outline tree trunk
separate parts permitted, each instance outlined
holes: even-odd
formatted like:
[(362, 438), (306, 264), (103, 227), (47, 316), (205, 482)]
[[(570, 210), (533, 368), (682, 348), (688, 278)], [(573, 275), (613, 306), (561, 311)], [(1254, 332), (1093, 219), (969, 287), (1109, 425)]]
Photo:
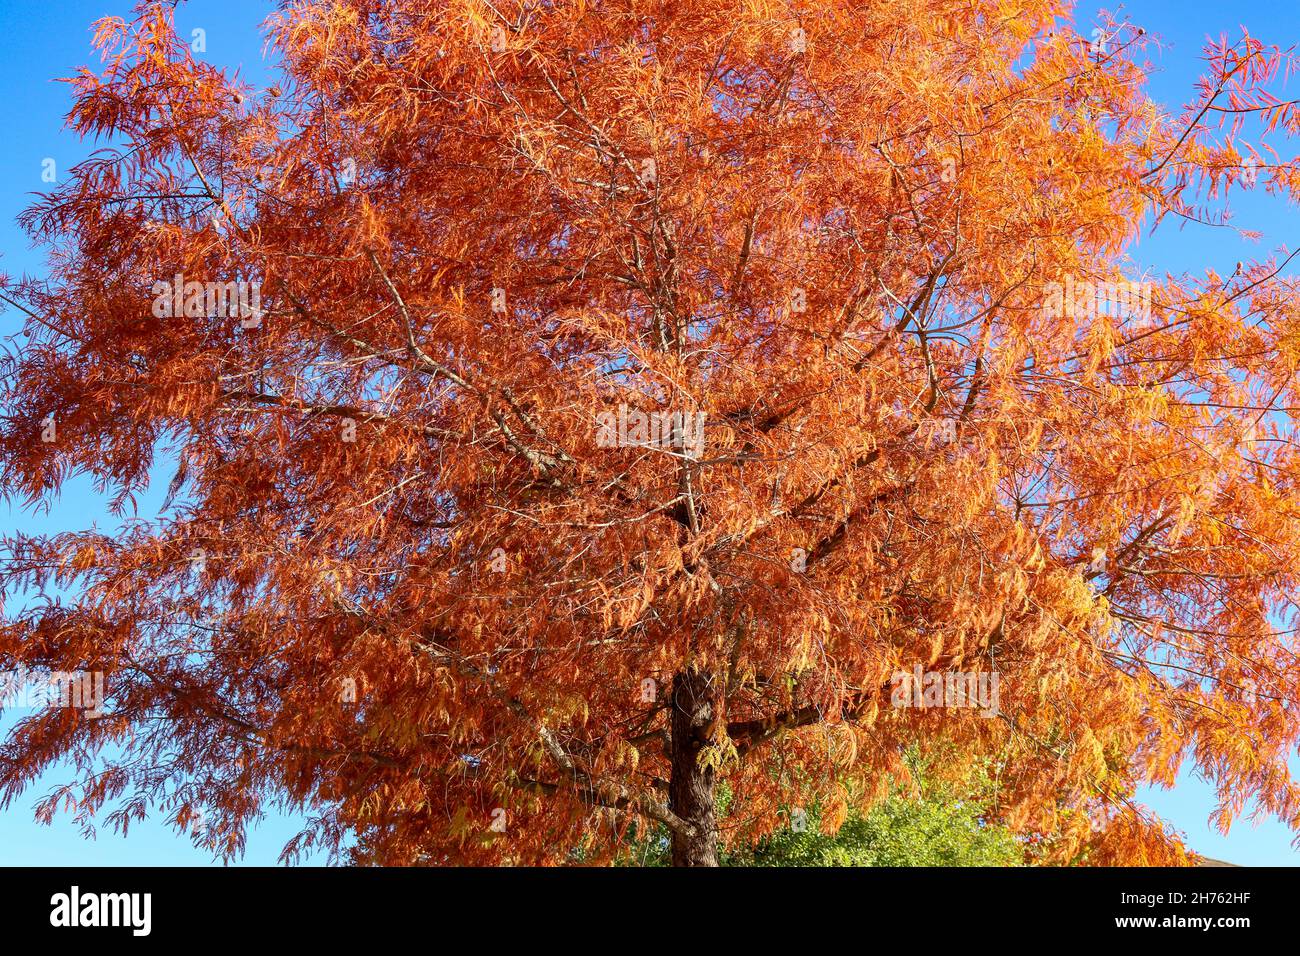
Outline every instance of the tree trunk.
[(693, 828), (692, 834), (672, 833), (672, 866), (691, 867), (717, 867), (717, 826), (715, 816), (715, 769), (700, 766), (700, 752), (715, 742), (715, 723), (718, 711), (715, 683), (709, 673), (689, 668), (675, 675), (672, 693), (670, 809)]

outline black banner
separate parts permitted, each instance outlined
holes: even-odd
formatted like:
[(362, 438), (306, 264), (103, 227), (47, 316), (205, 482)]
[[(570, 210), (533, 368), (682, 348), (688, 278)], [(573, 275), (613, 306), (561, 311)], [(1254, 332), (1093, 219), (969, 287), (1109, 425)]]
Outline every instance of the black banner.
[(0, 870), (0, 919), (16, 939), (34, 934), (146, 946), (244, 941), (372, 945), (397, 933), (421, 933), (436, 947), (467, 934), (487, 945), (584, 939), (591, 944), (652, 946), (660, 935), (715, 926), (719, 939), (776, 941), (771, 932), (858, 933), (896, 930), (922, 944), (960, 938), (968, 943), (1097, 937), (1183, 940), (1193, 934), (1226, 943), (1261, 930), (1277, 933), (1293, 921), (1293, 870), (1213, 867), (1181, 869), (731, 869), (680, 871), (665, 869), (281, 869), (232, 867), (207, 869), (110, 868)]

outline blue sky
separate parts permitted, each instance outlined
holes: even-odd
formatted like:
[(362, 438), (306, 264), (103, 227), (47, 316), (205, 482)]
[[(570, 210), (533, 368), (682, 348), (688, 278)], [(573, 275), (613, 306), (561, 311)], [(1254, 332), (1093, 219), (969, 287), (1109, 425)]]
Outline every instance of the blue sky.
[[(4, 0), (0, 5), (0, 34), (5, 38), (5, 56), (0, 59), (0, 129), (8, 130), (8, 140), (0, 150), (0, 270), (12, 276), (41, 272), (41, 260), (14, 223), (16, 216), (46, 184), (40, 177), (51, 158), (60, 177), (89, 151), (61, 126), (70, 103), (67, 87), (51, 80), (92, 62), (89, 25), (104, 15), (129, 16), (130, 0)], [(1137, 0), (1125, 6), (1107, 5), (1162, 39), (1164, 48), (1150, 54), (1157, 71), (1148, 87), (1152, 96), (1175, 111), (1193, 95), (1192, 85), (1201, 71), (1200, 51), (1207, 37), (1238, 36), (1244, 23), (1257, 38), (1286, 47), (1300, 41), (1300, 5), (1254, 0), (1228, 4), (1218, 0)], [(134, 827), (126, 839), (106, 831), (90, 841), (66, 818), (46, 827), (33, 822), (31, 807), (48, 786), (65, 779), (55, 770), (0, 817), (0, 865), (207, 865), (212, 857), (157, 819)], [(1238, 260), (1263, 255), (1278, 245), (1300, 243), (1300, 224), (1292, 207), (1260, 193), (1233, 200), (1237, 225), (1264, 233), (1261, 243), (1245, 243), (1229, 230), (1167, 224), (1154, 237), (1144, 237), (1131, 253), (1139, 269), (1232, 273)], [(1239, 821), (1226, 838), (1206, 826), (1214, 797), (1206, 784), (1185, 776), (1174, 791), (1143, 792), (1141, 800), (1186, 834), (1190, 846), (1207, 855), (1246, 865), (1299, 865), (1300, 855), (1290, 845), (1292, 835), (1280, 823)], [(177, 21), (183, 36), (198, 27), (206, 31), (206, 59), (222, 66), (238, 67), (246, 80), (262, 86), (267, 77), (258, 25), (274, 6), (269, 0), (190, 0), (180, 5)], [(47, 513), (33, 514), (0, 502), (0, 533), (61, 531), (114, 523), (85, 480), (69, 482)], [(295, 817), (271, 813), (250, 835), (243, 865), (273, 865), (285, 842), (298, 830)], [(168, 475), (162, 475), (140, 505), (141, 515), (152, 515), (161, 501)], [(1083, 4), (1076, 15), (1077, 31), (1089, 37), (1098, 4)], [(12, 335), (19, 327), (16, 313), (0, 313), (0, 337)], [(2, 717), (0, 735), (13, 723), (13, 717)]]

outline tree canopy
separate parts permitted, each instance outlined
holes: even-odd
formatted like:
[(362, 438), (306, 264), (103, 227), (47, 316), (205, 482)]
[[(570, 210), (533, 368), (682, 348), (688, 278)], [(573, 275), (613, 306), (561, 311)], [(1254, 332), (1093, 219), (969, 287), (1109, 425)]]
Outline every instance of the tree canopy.
[[(90, 474), (127, 519), (120, 533), (11, 534), (0, 557), (0, 667), (103, 673), (107, 700), (99, 717), (64, 706), (28, 714), (0, 746), (0, 798), (11, 803), (47, 768), (70, 761), (69, 779), (39, 804), (124, 826), (150, 812), (205, 821), (203, 840), (233, 856), (260, 807), (284, 799), (312, 816), (287, 853), (319, 845), (362, 863), (561, 863), (578, 843), (613, 861), (637, 826), (666, 826), (677, 865), (708, 865), (785, 827), (790, 806), (815, 807), (828, 834), (889, 796), (911, 750), (950, 752), (956, 773), (998, 758), (991, 823), (1043, 846), (1045, 862), (1181, 863), (1187, 851), (1133, 796), (1193, 765), (1218, 788), (1222, 822), (1249, 802), (1300, 829), (1300, 794), (1286, 764), (1297, 742), (1295, 609), (1300, 533), (1294, 417), (1300, 322), (1286, 252), (1185, 276), (1142, 274), (1129, 257), (1144, 227), (1221, 222), (1225, 197), (1252, 186), (1294, 199), (1300, 176), (1278, 152), (1300, 120), (1272, 91), (1292, 57), (1249, 36), (1208, 48), (1204, 80), (1177, 115), (1143, 94), (1150, 34), (1126, 22), (1081, 37), (1064, 2), (767, 0), (293, 0), (265, 24), (277, 85), (260, 90), (194, 56), (161, 2), (95, 26), (102, 63), (71, 76), (70, 127), (99, 148), (22, 219), (48, 256), (48, 272), (0, 285), (24, 332), (0, 364), (0, 485), (13, 501), (47, 504), (73, 474)], [(132, 517), (132, 505), (162, 462), (176, 469), (162, 513)], [(929, 696), (932, 676), (977, 678), (981, 707)], [(714, 804), (724, 782), (733, 826), (720, 827)], [(1254, 150), (1237, 141), (1245, 121), (1264, 130)]]

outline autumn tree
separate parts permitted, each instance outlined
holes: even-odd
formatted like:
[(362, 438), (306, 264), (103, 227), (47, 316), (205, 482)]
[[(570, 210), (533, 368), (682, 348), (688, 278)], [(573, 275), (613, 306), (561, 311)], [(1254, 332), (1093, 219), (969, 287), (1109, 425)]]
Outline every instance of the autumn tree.
[[(1286, 141), (1300, 117), (1271, 91), (1292, 59), (1248, 36), (1208, 48), (1204, 81), (1175, 116), (1142, 94), (1150, 33), (1125, 22), (1082, 36), (1064, 2), (881, 1), (292, 0), (265, 23), (277, 85), (259, 90), (195, 57), (160, 3), (96, 25), (101, 64), (72, 76), (70, 126), (97, 149), (23, 218), (49, 269), (0, 288), (23, 333), (3, 358), (0, 482), (11, 501), (48, 505), (71, 475), (90, 475), (125, 519), (119, 533), (14, 534), (3, 542), (0, 668), (103, 673), (107, 698), (98, 717), (70, 705), (27, 713), (0, 747), (0, 790), (7, 805), (56, 764), (68, 779), (37, 806), (121, 826), (160, 812), (230, 856), (262, 806), (282, 800), (311, 814), (286, 854), (322, 846), (363, 863), (539, 863), (615, 859), (635, 822), (669, 829), (675, 865), (704, 866), (787, 825), (789, 807), (815, 807), (827, 831), (888, 796), (909, 751), (949, 754), (952, 775), (992, 766), (990, 817), (1055, 862), (1183, 863), (1187, 852), (1132, 796), (1192, 765), (1217, 786), (1224, 825), (1250, 802), (1300, 829), (1300, 795), (1285, 763), (1298, 738), (1294, 626), (1300, 532), (1294, 421), (1300, 320), (1284, 254), (1182, 276), (1143, 274), (1130, 257), (1142, 230), (1166, 222), (1223, 225), (1224, 197), (1251, 187), (1294, 197), (1298, 167), (1262, 143)], [(133, 503), (160, 468), (174, 475), (162, 512), (134, 515)], [(964, 675), (981, 682), (977, 707), (950, 693)], [(720, 781), (732, 797), (724, 827), (714, 813)], [(1261, 146), (1237, 143), (1247, 122)]]

